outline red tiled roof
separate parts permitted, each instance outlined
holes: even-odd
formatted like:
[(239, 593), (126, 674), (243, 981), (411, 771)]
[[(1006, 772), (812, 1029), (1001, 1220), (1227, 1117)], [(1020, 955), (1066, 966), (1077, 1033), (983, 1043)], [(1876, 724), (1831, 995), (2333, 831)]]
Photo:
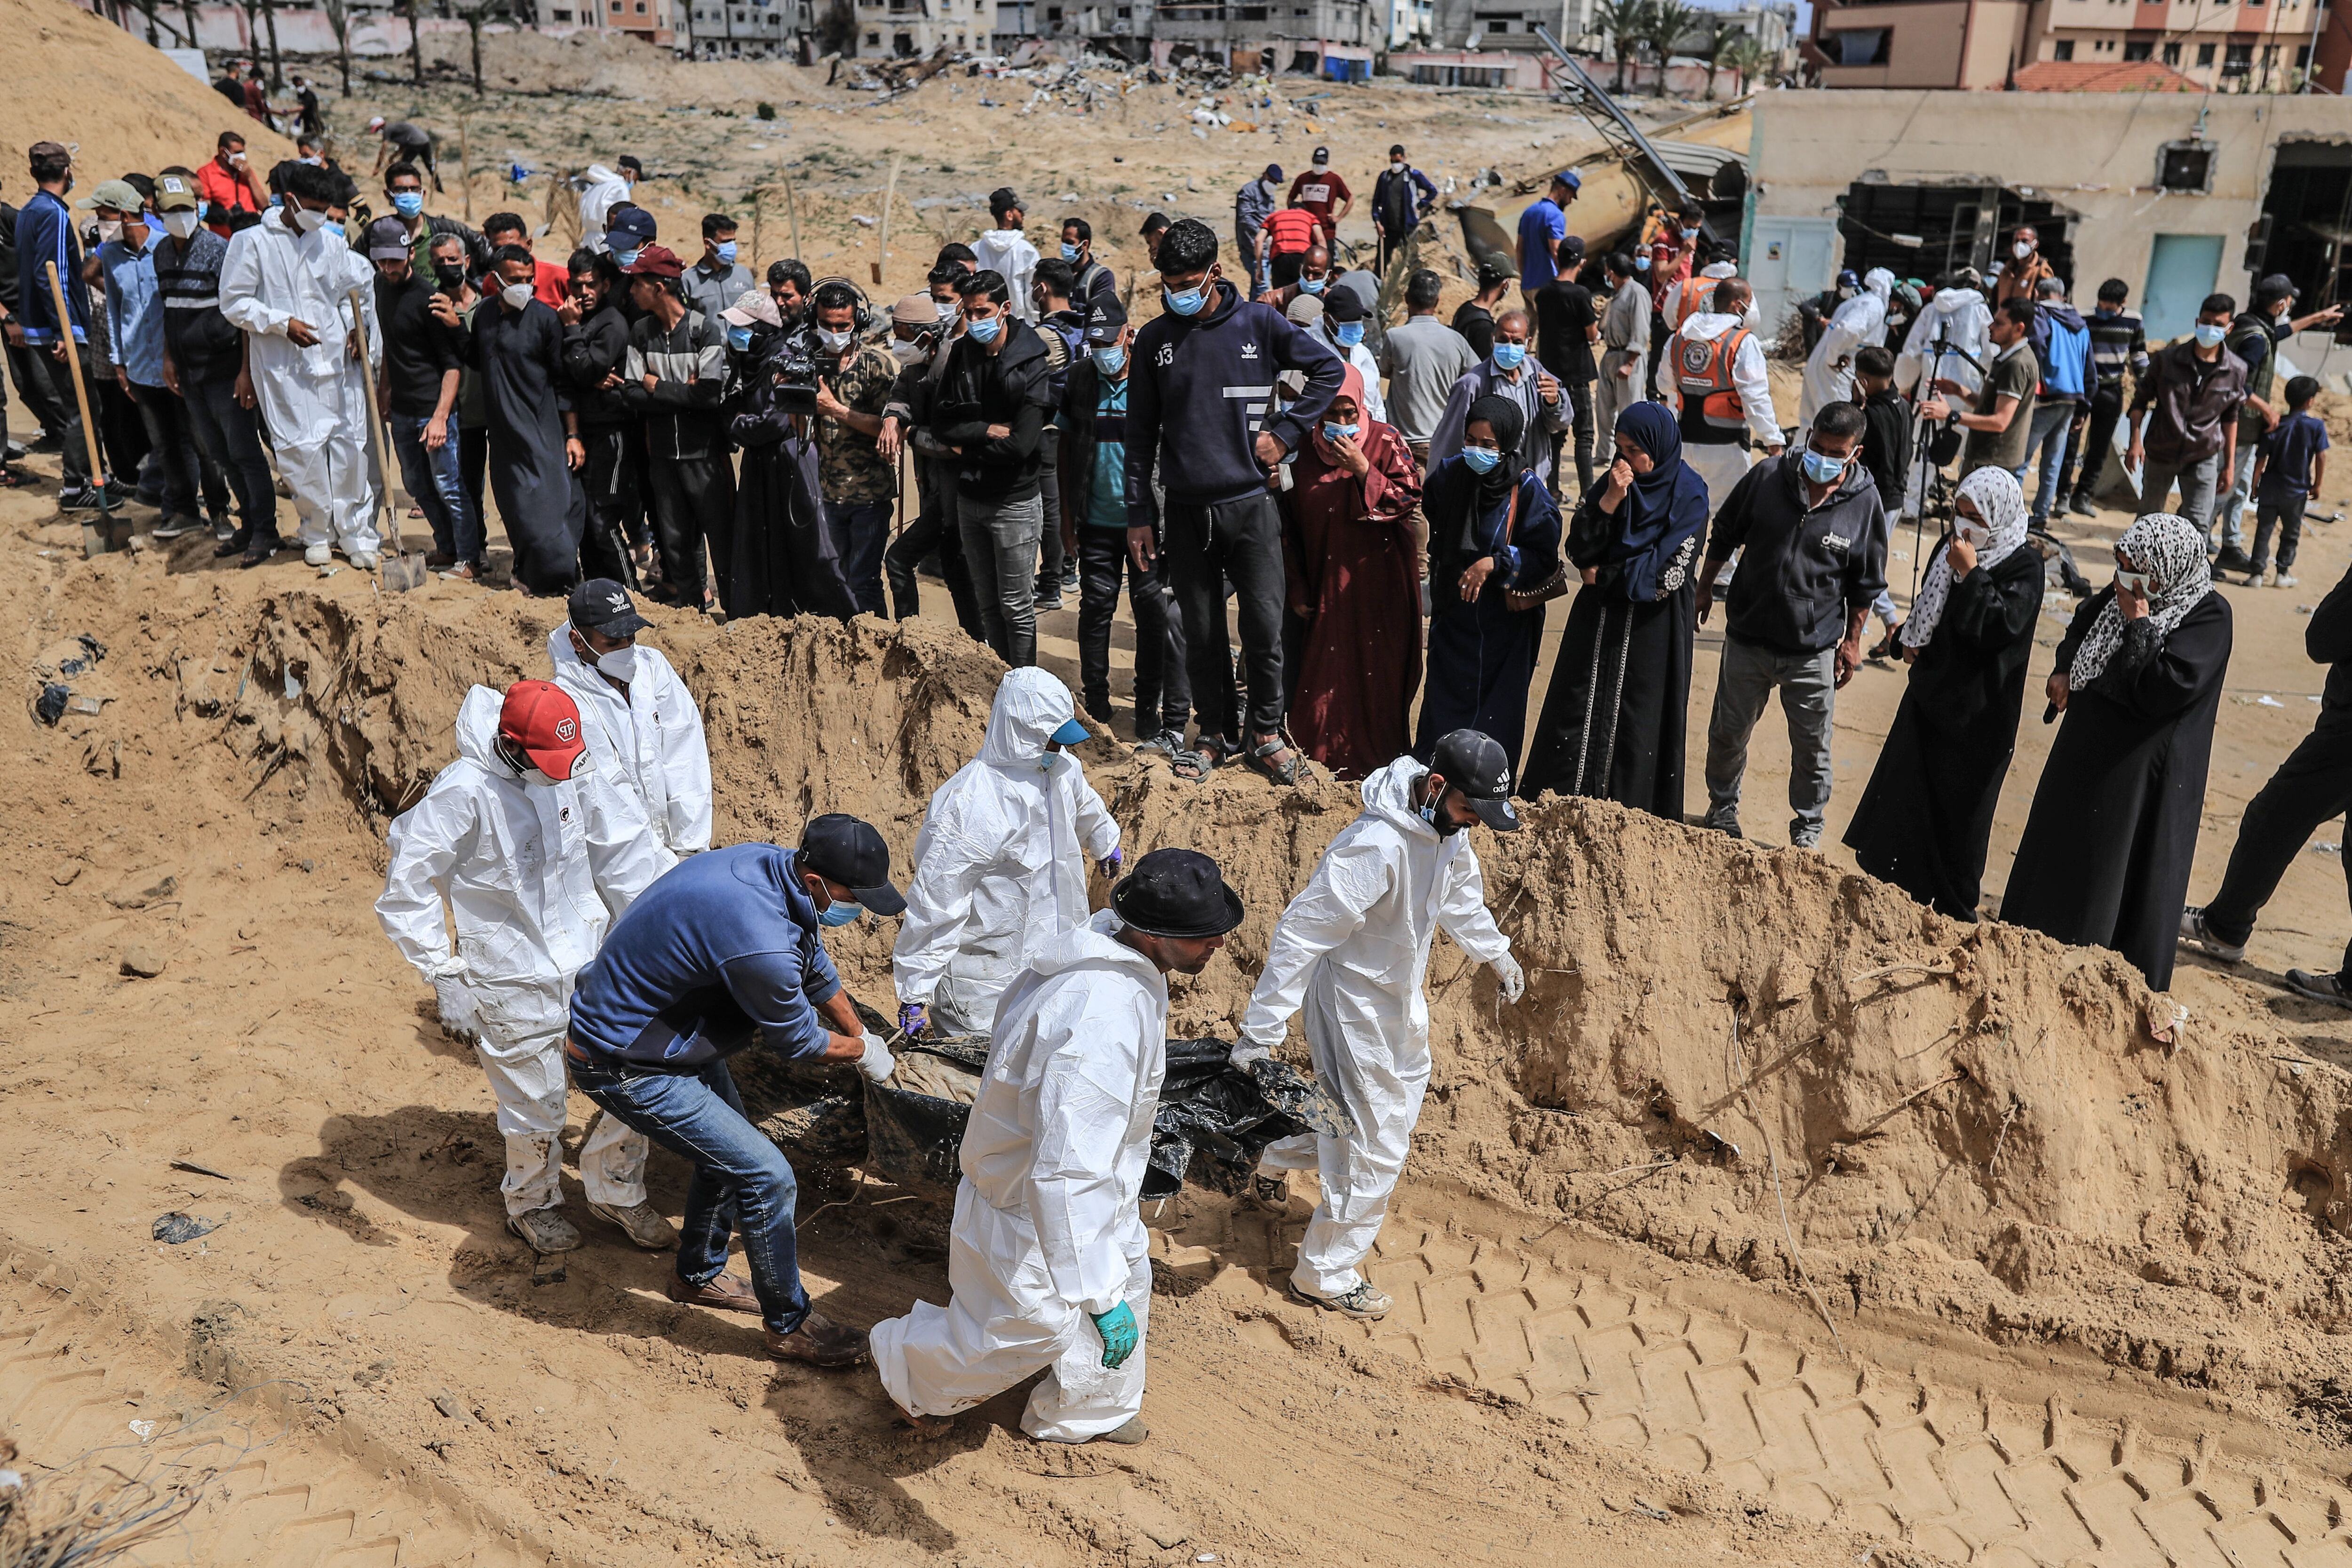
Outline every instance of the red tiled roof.
[(2189, 79), (2162, 63), (2152, 60), (2124, 62), (2042, 61), (2017, 70), (2014, 82), (2018, 89), (2032, 91), (2182, 92), (2204, 90)]

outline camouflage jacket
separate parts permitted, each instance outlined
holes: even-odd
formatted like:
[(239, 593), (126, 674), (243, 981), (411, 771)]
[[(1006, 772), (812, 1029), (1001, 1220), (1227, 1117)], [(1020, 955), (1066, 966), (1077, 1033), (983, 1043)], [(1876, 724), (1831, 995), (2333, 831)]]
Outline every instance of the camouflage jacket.
[[(820, 483), (824, 501), (836, 505), (866, 504), (891, 500), (897, 491), (894, 468), (879, 458), (875, 437), (859, 432), (835, 418), (822, 417), (815, 421)], [(895, 357), (886, 350), (869, 343), (858, 351), (846, 368), (825, 378), (835, 397), (856, 412), (880, 416), (899, 370)]]

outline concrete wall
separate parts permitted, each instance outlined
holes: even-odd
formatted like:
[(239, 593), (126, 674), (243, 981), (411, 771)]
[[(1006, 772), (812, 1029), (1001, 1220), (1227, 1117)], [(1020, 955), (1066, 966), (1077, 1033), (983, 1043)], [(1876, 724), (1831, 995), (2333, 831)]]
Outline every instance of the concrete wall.
[[(1995, 183), (2053, 203), (2076, 218), (2072, 234), (2079, 280), (2122, 277), (2142, 296), (2154, 236), (2222, 236), (2220, 289), (2245, 295), (2244, 236), (2258, 215), (2278, 142), (2294, 139), (2352, 141), (2352, 113), (2334, 96), (2007, 93), (1774, 90), (1759, 95), (1755, 114), (1755, 211), (1760, 216), (1832, 217), (1849, 185), (1866, 176), (1895, 183)], [(2218, 146), (2210, 195), (2163, 194), (2154, 188), (2161, 145), (2195, 136), (2201, 107), (2205, 139)], [(2090, 288), (2077, 287), (2076, 300), (2087, 305)]]
[(2030, 12), (2029, 5), (1984, 0), (1900, 0), (1896, 3), (1824, 6), (1815, 12), (1817, 37), (1848, 30), (1887, 29), (1890, 34), (1885, 64), (1861, 67), (1823, 66), (1822, 85), (1836, 89), (2000, 88), (2007, 78), (2010, 55), (2021, 43)]

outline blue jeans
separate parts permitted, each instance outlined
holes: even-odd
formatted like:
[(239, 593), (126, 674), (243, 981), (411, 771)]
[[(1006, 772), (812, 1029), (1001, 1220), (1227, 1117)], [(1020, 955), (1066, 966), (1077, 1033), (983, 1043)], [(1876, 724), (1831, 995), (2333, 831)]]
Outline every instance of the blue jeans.
[(2242, 515), (2245, 508), (2252, 499), (2252, 469), (2258, 456), (2259, 439), (2248, 439), (2242, 429), (2229, 490), (2218, 502), (2218, 521), (2221, 534), (2221, 549), (2242, 548), (2244, 539)]
[(893, 503), (886, 500), (869, 503), (824, 503), (826, 526), (841, 564), (841, 570), (860, 612), (888, 617), (883, 585), (883, 556), (888, 539)]
[(796, 1330), (811, 1309), (797, 1269), (794, 1217), (797, 1192), (795, 1175), (782, 1152), (749, 1121), (725, 1062), (713, 1062), (698, 1073), (665, 1073), (584, 1065), (566, 1053), (572, 1080), (587, 1097), (624, 1123), (693, 1163), (676, 1267), (680, 1279), (699, 1286), (723, 1272), (731, 1235), (740, 1231), (753, 1289), (767, 1329), (781, 1335)]
[(437, 451), (426, 447), (424, 436), (431, 416), (392, 415), (389, 421), (404, 488), (425, 513), (432, 533), (436, 552), (450, 555), (457, 563), (480, 563), (486, 546), (483, 521), (474, 510), (462, 478), (455, 411), (446, 423), (447, 438)]
[(2039, 452), (2039, 482), (2032, 501), (2030, 524), (2045, 524), (2054, 510), (2062, 510), (2065, 500), (2060, 493), (2067, 446), (2067, 430), (2080, 405), (2069, 398), (2037, 405), (2032, 416), (2026, 450), (2027, 467), (2034, 467), (2034, 455)]
[(234, 372), (225, 376), (182, 380), (182, 398), (195, 443), (225, 474), (238, 508), (240, 542), (248, 544), (278, 540), (275, 483), (262, 443), (257, 411), (236, 402)]

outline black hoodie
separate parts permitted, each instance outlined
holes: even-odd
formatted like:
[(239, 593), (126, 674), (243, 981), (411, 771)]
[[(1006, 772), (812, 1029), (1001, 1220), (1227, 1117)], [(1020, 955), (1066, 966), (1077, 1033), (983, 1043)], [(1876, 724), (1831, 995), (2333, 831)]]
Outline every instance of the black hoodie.
[(1819, 507), (1809, 507), (1801, 475), (1801, 448), (1752, 466), (1727, 498), (1713, 523), (1706, 547), (1707, 559), (1720, 563), (1746, 545), (1726, 600), (1728, 633), (1782, 655), (1818, 654), (1841, 641), (1849, 616), (1866, 609), (1885, 584), (1885, 571), (1888, 528), (1877, 488), (1861, 461), (1850, 462), (1838, 486)]
[[(930, 428), (937, 440), (961, 452), (946, 459), (954, 468), (958, 495), (994, 505), (1025, 500), (1038, 496), (1043, 430), (1052, 408), (1052, 369), (1045, 342), (1030, 325), (1005, 314), (1003, 346), (993, 355), (967, 331), (954, 342), (932, 398)], [(986, 432), (992, 424), (1008, 427), (1009, 437), (991, 438)]]
[[(1264, 492), (1268, 472), (1257, 463), (1254, 444), (1261, 428), (1276, 436), (1287, 452), (1297, 452), (1341, 386), (1345, 363), (1329, 346), (1267, 305), (1244, 301), (1232, 284), (1219, 281), (1214, 300), (1194, 317), (1164, 314), (1143, 326), (1131, 348), (1129, 405), (1126, 429), (1128, 513), (1131, 527), (1155, 521), (1159, 514), (1152, 481), (1156, 463), (1169, 500), (1190, 506), (1212, 506)], [(1298, 398), (1268, 418), (1277, 379), (1284, 370), (1303, 371), (1307, 384)]]

